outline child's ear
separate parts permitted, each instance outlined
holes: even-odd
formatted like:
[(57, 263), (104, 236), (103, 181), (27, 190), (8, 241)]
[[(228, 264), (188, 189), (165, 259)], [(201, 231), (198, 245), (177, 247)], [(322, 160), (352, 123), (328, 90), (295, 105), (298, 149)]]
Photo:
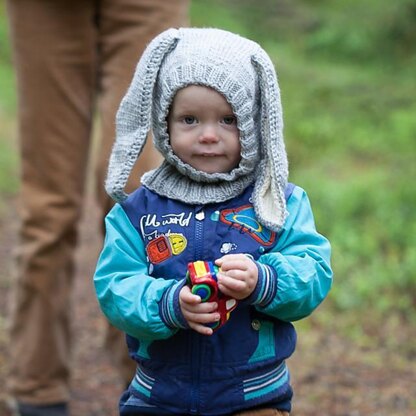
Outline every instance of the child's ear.
[(127, 196), (124, 189), (132, 169), (144, 146), (150, 129), (153, 92), (159, 69), (164, 58), (175, 46), (179, 38), (179, 31), (175, 29), (169, 29), (157, 36), (146, 48), (137, 66), (130, 86), (122, 101), (116, 117), (116, 138), (111, 155), (105, 187), (108, 194), (115, 200), (119, 202), (123, 201)]

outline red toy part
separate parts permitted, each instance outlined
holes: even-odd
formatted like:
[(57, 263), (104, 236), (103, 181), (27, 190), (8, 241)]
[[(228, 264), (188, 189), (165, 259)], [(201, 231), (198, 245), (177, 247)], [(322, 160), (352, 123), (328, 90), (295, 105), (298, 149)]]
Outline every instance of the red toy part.
[(229, 320), (231, 312), (237, 307), (237, 303), (236, 299), (220, 294), (220, 296), (218, 300), (217, 299), (218, 305), (218, 311), (220, 314), (220, 319), (219, 321), (215, 323), (209, 326), (215, 330), (221, 327), (222, 326)]
[(217, 274), (220, 269), (213, 262), (201, 261), (188, 263), (187, 283), (193, 293), (201, 297), (202, 302), (210, 302), (214, 301), (218, 303), (218, 311), (220, 315), (220, 321), (207, 325), (215, 331), (222, 326), (229, 320), (231, 312), (237, 307), (237, 301), (234, 299), (222, 294), (218, 289)]
[(199, 261), (188, 263), (187, 282), (193, 293), (201, 297), (202, 302), (210, 302), (216, 300), (218, 295), (217, 274), (219, 268), (211, 262)]

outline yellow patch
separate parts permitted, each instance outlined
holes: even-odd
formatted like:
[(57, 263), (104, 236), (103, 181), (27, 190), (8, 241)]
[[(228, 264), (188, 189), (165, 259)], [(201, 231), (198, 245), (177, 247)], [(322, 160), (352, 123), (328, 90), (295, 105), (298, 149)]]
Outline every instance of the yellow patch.
[(185, 249), (187, 245), (187, 239), (181, 234), (177, 233), (173, 233), (168, 235), (172, 252), (172, 254), (177, 255), (183, 252)]

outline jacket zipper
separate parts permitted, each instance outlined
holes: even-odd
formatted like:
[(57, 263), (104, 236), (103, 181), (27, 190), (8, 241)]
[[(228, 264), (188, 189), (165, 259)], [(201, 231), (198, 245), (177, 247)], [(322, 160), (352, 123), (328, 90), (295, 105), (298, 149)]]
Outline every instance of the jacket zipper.
[[(194, 334), (191, 338), (192, 346), (191, 344), (192, 358), (192, 378), (191, 401), (190, 414), (198, 414), (199, 405), (200, 372), (200, 340), (198, 334)], [(203, 260), (202, 256), (203, 254), (203, 223), (205, 216), (204, 211), (197, 208), (195, 210), (195, 252), (194, 261)]]

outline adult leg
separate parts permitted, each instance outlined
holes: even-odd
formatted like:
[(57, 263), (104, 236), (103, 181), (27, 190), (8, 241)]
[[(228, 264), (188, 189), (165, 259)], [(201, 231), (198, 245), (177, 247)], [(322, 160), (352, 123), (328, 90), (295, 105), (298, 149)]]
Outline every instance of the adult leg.
[[(110, 152), (114, 141), (115, 131), (115, 115), (121, 101), (131, 81), (138, 60), (146, 45), (159, 33), (167, 28), (188, 25), (189, 0), (101, 0), (98, 16), (100, 80), (101, 95), (99, 106), (101, 117), (102, 138), (97, 166), (97, 195), (104, 214), (111, 208), (112, 203), (104, 190), (104, 184)], [(121, 372), (124, 381), (130, 381), (134, 373), (134, 366), (127, 354), (124, 337), (120, 332), (109, 326), (106, 341), (108, 349)], [(150, 139), (146, 145), (133, 171), (127, 188), (131, 190), (139, 185), (141, 174), (159, 165), (161, 161), (161, 156), (153, 147)]]
[(43, 405), (67, 401), (70, 364), (70, 291), (72, 286), (74, 249), (77, 238), (76, 226), (80, 215), (89, 145), (94, 88), (96, 84), (95, 69), (95, 33), (92, 26), (93, 12), (89, 1), (79, 0), (56, 1), (52, 0), (7, 0), (17, 77), (19, 110), (19, 131), (21, 150), (20, 228), (17, 261), (16, 289), (13, 307), (10, 337), (11, 369), (10, 383), (11, 393), (22, 403)]

